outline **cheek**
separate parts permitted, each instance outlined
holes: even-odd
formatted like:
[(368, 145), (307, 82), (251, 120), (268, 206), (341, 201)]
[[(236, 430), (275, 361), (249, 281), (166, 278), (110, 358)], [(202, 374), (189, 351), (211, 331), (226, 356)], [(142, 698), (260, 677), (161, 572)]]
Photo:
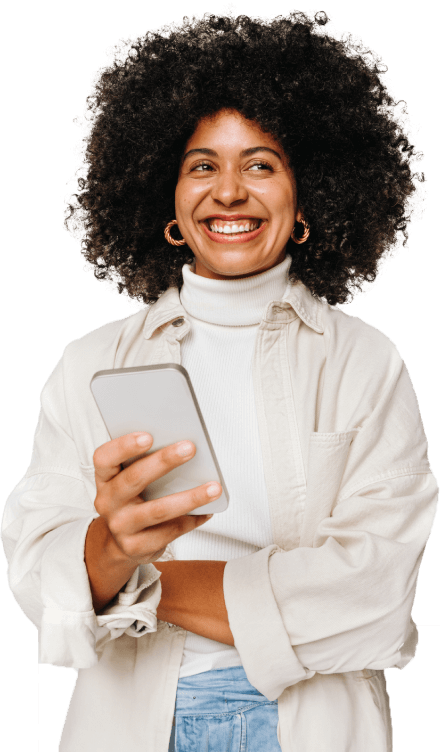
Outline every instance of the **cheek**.
[(188, 220), (200, 201), (200, 196), (201, 190), (198, 190), (198, 186), (190, 186), (178, 183), (175, 193), (175, 204), (176, 212), (181, 214), (183, 219), (184, 218)]

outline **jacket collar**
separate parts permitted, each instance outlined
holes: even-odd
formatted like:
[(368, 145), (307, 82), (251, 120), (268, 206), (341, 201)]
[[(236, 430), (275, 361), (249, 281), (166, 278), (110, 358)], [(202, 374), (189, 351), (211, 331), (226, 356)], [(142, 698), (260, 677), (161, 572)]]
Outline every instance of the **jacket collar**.
[[(308, 326), (321, 335), (324, 331), (322, 320), (323, 301), (312, 296), (311, 292), (299, 281), (291, 285), (282, 300), (270, 302), (265, 310), (262, 320), (263, 323), (274, 324), (280, 324), (287, 323), (295, 318), (295, 314)], [(186, 313), (180, 301), (178, 287), (171, 287), (148, 309), (144, 326), (144, 337), (149, 339), (159, 327), (175, 322), (180, 319), (186, 320)], [(188, 326), (176, 328), (175, 330), (178, 340), (188, 332)]]

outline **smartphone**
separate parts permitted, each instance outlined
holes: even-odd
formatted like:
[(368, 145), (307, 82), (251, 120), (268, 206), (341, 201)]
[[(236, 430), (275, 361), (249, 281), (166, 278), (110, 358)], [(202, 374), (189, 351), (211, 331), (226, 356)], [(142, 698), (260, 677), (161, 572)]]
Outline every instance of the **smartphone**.
[(208, 514), (222, 512), (228, 508), (229, 496), (188, 372), (180, 364), (167, 364), (106, 370), (95, 373), (91, 381), (91, 390), (111, 439), (137, 431), (145, 431), (151, 434), (154, 440), (150, 451), (138, 454), (122, 464), (126, 467), (136, 460), (166, 446), (185, 439), (193, 442), (197, 452), (193, 458), (150, 484), (141, 495), (147, 501), (191, 489), (210, 481), (219, 481), (223, 491), (220, 497), (188, 513), (192, 515)]

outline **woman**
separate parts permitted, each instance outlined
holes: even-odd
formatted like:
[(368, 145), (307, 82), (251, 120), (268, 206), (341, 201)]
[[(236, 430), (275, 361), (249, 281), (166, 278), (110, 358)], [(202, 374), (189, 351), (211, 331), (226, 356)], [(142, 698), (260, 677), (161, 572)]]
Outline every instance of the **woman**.
[[(40, 661), (80, 669), (62, 739), (60, 750), (215, 750), (368, 752), (393, 749), (384, 667), (406, 665), (414, 653), (416, 631), (411, 615), (419, 566), (435, 512), (436, 484), (429, 467), (426, 442), (415, 396), (405, 367), (393, 344), (381, 333), (337, 309), (364, 280), (374, 280), (380, 258), (406, 229), (408, 200), (414, 190), (410, 164), (414, 151), (392, 116), (392, 102), (380, 80), (378, 68), (350, 46), (318, 32), (327, 18), (295, 15), (266, 24), (246, 18), (205, 18), (164, 35), (152, 34), (134, 44), (127, 59), (102, 74), (90, 103), (94, 121), (87, 147), (88, 172), (71, 211), (86, 227), (84, 252), (99, 279), (118, 273), (119, 288), (151, 305), (133, 316), (106, 326), (69, 345), (43, 391), (41, 414), (30, 468), (9, 499), (2, 526), (13, 592), (27, 615), (40, 627)], [(143, 505), (139, 496), (145, 486), (194, 456), (195, 447), (187, 442), (154, 452), (154, 437), (145, 432), (110, 441), (88, 386), (95, 371), (180, 361), (189, 372), (230, 493), (229, 510), (209, 518), (186, 514), (211, 500), (206, 486)], [(121, 463), (143, 447), (153, 453), (122, 471)]]

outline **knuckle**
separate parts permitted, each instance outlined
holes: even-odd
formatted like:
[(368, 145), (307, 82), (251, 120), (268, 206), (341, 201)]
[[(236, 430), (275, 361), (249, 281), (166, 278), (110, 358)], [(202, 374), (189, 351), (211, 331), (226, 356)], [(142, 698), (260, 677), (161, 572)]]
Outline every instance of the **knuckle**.
[(128, 536), (119, 541), (119, 544), (126, 556), (133, 558), (139, 556), (139, 548), (138, 541), (132, 536)]
[(129, 555), (130, 550), (131, 552), (132, 542), (130, 536), (118, 535), (112, 530), (112, 534), (118, 546), (125, 555)]
[(93, 463), (95, 468), (100, 469), (102, 468), (103, 464), (104, 457), (103, 456), (103, 446), (99, 446), (94, 452), (93, 457)]
[(139, 478), (139, 469), (136, 462), (134, 462), (127, 466), (124, 470), (123, 478), (126, 485), (131, 486), (137, 482)]
[(172, 466), (171, 457), (170, 459), (169, 453), (165, 450), (161, 450), (158, 454), (156, 458), (156, 470), (160, 475), (164, 475)]
[(121, 519), (121, 516), (117, 513), (110, 517), (107, 521), (108, 526), (111, 532), (114, 537), (120, 537), (124, 530), (124, 525)]
[(118, 524), (115, 524), (115, 518), (113, 517), (110, 517), (106, 518), (107, 525), (111, 534), (115, 539), (116, 540), (120, 538), (119, 533)]
[(177, 453), (176, 446), (172, 445), (162, 449), (160, 455), (160, 460), (164, 468), (174, 467), (182, 462), (182, 458)]
[(105, 511), (105, 505), (103, 500), (102, 497), (97, 495), (95, 499), (94, 504), (96, 511), (102, 516), (103, 512)]
[(118, 480), (118, 484), (122, 484), (127, 486), (132, 484), (134, 478), (133, 463), (132, 465), (127, 466), (119, 476)]
[(94, 503), (96, 509), (101, 516), (107, 516), (109, 512), (112, 508), (111, 500), (111, 496), (106, 492), (106, 486), (100, 488), (96, 495)]
[(153, 501), (148, 503), (152, 505), (149, 508), (149, 527), (154, 525), (159, 524), (164, 521), (165, 517), (164, 510), (160, 504), (156, 504)]

